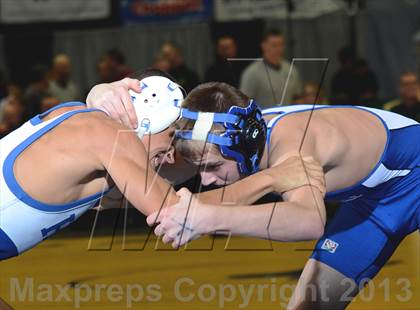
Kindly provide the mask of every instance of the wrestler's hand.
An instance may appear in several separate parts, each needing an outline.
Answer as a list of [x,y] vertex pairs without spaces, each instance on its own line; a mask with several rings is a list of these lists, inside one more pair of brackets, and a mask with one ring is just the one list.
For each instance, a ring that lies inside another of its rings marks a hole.
[[316,187],[324,196],[326,192],[326,184],[323,170],[319,163],[312,157],[291,156],[286,159],[277,165],[263,171],[271,178],[274,191],[278,193],[282,193],[306,185],[310,185]]
[[213,213],[216,208],[200,203],[186,188],[182,188],[176,193],[180,198],[179,202],[174,205],[155,212],[147,217],[147,222],[150,226],[158,224],[154,232],[158,237],[162,236],[162,241],[165,243],[171,243],[173,248],[177,248],[189,242],[198,238],[203,234],[207,234],[211,232]]
[[141,91],[140,83],[138,79],[125,78],[121,80],[111,83],[98,84],[91,89],[87,97],[86,102],[88,108],[96,108],[104,111],[113,119],[121,123],[130,128],[134,129],[138,126],[136,113],[128,90],[132,90],[138,93]]

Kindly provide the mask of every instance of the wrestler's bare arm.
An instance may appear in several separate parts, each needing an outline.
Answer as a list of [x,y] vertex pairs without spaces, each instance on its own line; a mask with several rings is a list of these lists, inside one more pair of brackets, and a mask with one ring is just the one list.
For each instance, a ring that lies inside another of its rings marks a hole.
[[163,236],[163,242],[167,243],[171,242],[173,247],[177,247],[197,238],[202,235],[216,232],[229,235],[236,235],[254,237],[279,241],[293,241],[314,240],[319,238],[323,235],[325,222],[325,208],[322,195],[318,190],[306,186],[292,191],[287,194],[288,201],[251,206],[220,206],[216,208],[212,205],[196,203],[195,199],[191,200],[188,193],[177,192],[181,196],[179,204],[163,210],[159,213],[153,213],[146,219],[149,225],[159,224],[155,230],[156,235]]
[[106,170],[118,188],[136,209],[146,215],[168,205],[175,203],[178,199],[170,184],[156,174],[154,170],[149,166],[146,151],[141,141],[134,132],[127,130],[127,128],[104,116],[102,120],[93,126],[94,134],[96,138],[92,140],[90,152],[97,158],[98,170]]
[[[122,123],[128,127],[136,127],[132,124],[137,122],[135,111],[128,93],[129,89],[139,92],[139,80],[127,78],[113,83],[98,84],[91,89],[86,99],[88,107],[100,109],[106,112],[110,117],[118,122]],[[199,194],[200,199],[204,202],[217,204],[223,202],[235,204],[250,204],[256,201],[263,196],[276,190],[280,192],[287,189],[274,188],[269,175],[263,173],[259,173],[246,179],[226,187],[225,189],[218,189]]]
[[[312,240],[317,239],[323,235],[326,218],[326,212],[323,198],[323,194],[317,187],[309,186],[304,186],[283,193],[284,202],[280,202],[260,205],[258,207],[250,206],[221,207],[214,215],[211,228],[208,232],[219,230],[238,235],[249,236],[261,238],[265,238],[278,241],[295,241]],[[284,154],[296,152],[296,145],[297,137],[290,135],[283,137],[281,146],[274,148],[271,157],[274,165],[277,165],[276,158],[280,161]],[[308,143],[303,149],[303,154],[315,157],[316,153],[314,148],[315,144]]]
[[196,194],[197,197],[201,202],[211,204],[224,204],[228,205],[249,204],[253,203],[265,195],[274,191],[273,183],[268,174],[260,172],[258,173],[226,186],[225,187]]
[[212,231],[225,231],[230,234],[255,237],[280,241],[295,241],[312,240],[320,238],[323,234],[325,222],[325,208],[322,195],[318,190],[306,186],[292,191],[287,194],[287,201],[260,205],[257,207],[249,206],[223,207],[215,216],[215,222]]
[[[283,193],[284,202],[279,202],[274,205],[273,204],[261,205],[257,208],[247,207],[249,206],[238,207],[231,216],[226,217],[223,211],[217,215],[221,219],[230,218],[229,223],[225,220],[221,226],[233,233],[264,238],[269,238],[280,241],[293,241],[317,239],[323,234],[326,218],[326,212],[322,194],[316,187],[308,186],[304,186]],[[305,141],[301,148],[300,144],[305,133],[301,126],[295,126],[293,122],[288,122],[288,124],[283,123],[283,130],[277,130],[272,140],[271,150],[269,161],[270,166],[278,165],[287,154],[299,154],[302,156],[308,156],[317,159],[317,144],[315,140],[315,135],[309,130],[306,134]]]
[[[326,212],[322,194],[317,188],[310,186],[305,186],[283,193],[284,202],[280,202],[260,205],[258,207],[252,206],[220,206],[216,209],[211,205],[195,202],[191,205],[186,193],[181,193],[180,203],[175,207],[170,208],[158,215],[154,213],[148,217],[148,223],[160,222],[155,231],[157,235],[165,235],[163,241],[172,242],[174,247],[181,245],[203,234],[211,233],[215,231],[220,231],[230,234],[263,238],[280,241],[297,241],[318,239],[323,233],[326,219]],[[279,133],[278,137],[281,144],[276,145],[274,140],[270,161],[274,166],[287,154],[299,152],[302,130],[298,127],[283,135]],[[316,157],[316,143],[309,138],[302,150],[302,154]],[[182,234],[178,234],[177,227],[181,230],[185,229]],[[184,228],[176,223],[186,223]],[[183,220],[188,213],[187,221]]]
[[265,195],[274,192],[280,194],[309,184],[313,187],[318,189],[324,196],[325,192],[325,180],[322,168],[318,162],[310,156],[304,157],[296,155],[287,157],[283,160],[277,162],[271,167],[254,174],[222,188],[201,193],[197,195],[198,199],[204,203],[215,204],[238,205],[247,205],[252,204]]
[[323,234],[326,221],[326,211],[322,193],[316,187],[304,186],[287,192],[283,194],[284,202],[280,202],[265,204],[256,206],[248,206],[220,207],[217,213],[213,213],[214,217],[210,222],[212,225],[208,232],[217,231],[224,231],[236,235],[248,236],[279,241],[295,241],[314,240],[320,238]]
[[[280,193],[310,183],[317,187],[324,193],[325,186],[323,177],[319,175],[320,166],[312,159],[305,159],[305,163],[306,169],[304,170],[300,158],[295,157],[287,162],[282,163],[278,168],[267,171],[262,171],[223,188],[201,193],[198,196],[200,200],[206,203],[219,204],[223,203],[236,205],[241,204],[252,204],[260,198],[269,193],[274,192]],[[103,110],[113,119],[130,127],[130,123],[136,123],[136,115],[130,98],[128,92],[129,88],[140,93],[139,80],[126,78],[123,80],[111,83],[98,84],[91,89],[87,98],[87,105],[91,108],[97,108]],[[290,173],[294,175],[294,178],[289,178]],[[131,127],[137,127],[133,125]]]

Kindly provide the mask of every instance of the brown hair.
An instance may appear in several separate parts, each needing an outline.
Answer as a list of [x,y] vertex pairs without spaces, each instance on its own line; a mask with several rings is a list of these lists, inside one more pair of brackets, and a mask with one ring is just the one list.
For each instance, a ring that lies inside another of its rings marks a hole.
[[[185,99],[182,105],[182,107],[191,111],[204,112],[224,113],[228,111],[231,106],[247,107],[249,103],[249,98],[239,90],[228,84],[220,82],[211,82],[201,84],[192,90]],[[212,148],[212,145],[207,145],[202,141],[196,141],[177,139],[175,142],[176,149],[184,156],[188,158],[196,158]],[[181,119],[175,123],[176,130],[183,130],[190,131],[194,128],[195,120]],[[224,132],[224,126],[217,124],[213,124],[211,131],[214,132]]]
[[170,74],[165,72],[158,69],[150,68],[146,68],[148,69],[138,71],[133,74],[132,77],[133,78],[140,80],[141,80],[148,77],[155,76],[159,76],[167,78],[173,82],[177,83],[176,82],[176,81]]
[[264,42],[266,41],[270,38],[274,36],[275,37],[282,37],[283,35],[284,34],[280,31],[276,29],[268,29],[263,33],[262,40],[260,41]]

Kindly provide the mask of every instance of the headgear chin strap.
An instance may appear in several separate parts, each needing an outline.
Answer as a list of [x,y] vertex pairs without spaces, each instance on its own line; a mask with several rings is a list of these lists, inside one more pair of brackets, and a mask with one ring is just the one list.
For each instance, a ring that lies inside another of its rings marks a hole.
[[179,118],[181,109],[180,106],[184,98],[184,96],[180,86],[169,79],[161,76],[151,76],[145,78],[140,81],[141,87],[141,93],[136,93],[130,90],[130,93],[137,117],[139,125],[137,132],[140,138],[142,138],[144,134],[156,134],[166,129]]
[[[225,156],[234,159],[238,164],[239,171],[243,175],[248,175],[259,171],[259,165],[264,149],[266,141],[267,128],[260,109],[254,100],[250,100],[249,105],[245,108],[233,106],[225,113],[196,112],[185,109],[181,109],[181,118],[196,120],[193,130],[187,131],[180,130],[176,132],[176,136],[182,139],[205,141],[218,145],[221,153]],[[226,130],[222,133],[211,132],[212,125],[216,123],[222,124]]]

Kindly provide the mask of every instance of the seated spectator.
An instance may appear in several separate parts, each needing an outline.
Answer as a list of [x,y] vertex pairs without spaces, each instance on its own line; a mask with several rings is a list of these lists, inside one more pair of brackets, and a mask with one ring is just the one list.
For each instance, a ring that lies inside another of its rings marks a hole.
[[24,115],[24,110],[23,106],[21,102],[18,98],[13,96],[9,96],[3,107],[2,119],[0,121],[0,138],[2,138],[12,131],[18,128],[22,124]]
[[125,57],[122,52],[118,49],[114,48],[106,52],[102,57],[98,65],[98,70],[100,83],[108,83],[120,80],[133,74],[133,70],[127,66],[125,61]]
[[198,85],[200,82],[197,74],[185,65],[183,56],[180,47],[174,43],[170,42],[165,42],[161,48],[161,53],[169,60],[171,67],[169,74],[188,92]]
[[235,40],[230,36],[222,36],[217,40],[216,53],[216,60],[214,64],[209,67],[206,71],[205,76],[205,81],[210,82],[214,81],[227,83],[233,86],[238,87],[239,83],[239,78],[241,74],[243,67],[241,66],[242,62],[229,61],[228,58],[237,58],[237,48]]
[[301,96],[297,97],[296,104],[304,104],[315,105],[313,104],[322,105],[327,105],[328,101],[325,95],[325,91],[322,88],[319,90],[319,86],[317,83],[313,82],[306,82],[303,87],[303,92]]
[[378,105],[378,100],[377,96],[378,92],[378,86],[376,77],[369,67],[367,62],[363,59],[359,59],[355,62],[354,69],[354,77],[355,79],[354,84],[355,100],[354,104],[357,104],[374,107]]
[[[287,105],[292,103],[294,98],[301,93],[301,81],[297,69],[293,68],[287,84],[287,89],[285,89],[291,64],[284,59],[284,38],[281,32],[274,30],[269,30],[264,35],[261,45],[263,61],[255,61],[246,68],[241,77],[240,86],[240,90],[250,97],[256,100],[262,108],[269,108],[280,104]],[[284,94],[284,100],[281,102]]]
[[394,100],[389,102],[384,105],[384,109],[400,114],[413,119],[420,122],[420,89],[419,82],[417,76],[414,72],[407,72],[402,74],[400,78],[400,84],[399,89],[400,97]]
[[48,69],[43,65],[36,65],[31,69],[29,79],[29,85],[24,93],[23,97],[23,101],[25,109],[27,119],[35,115],[44,111],[47,106],[51,106],[60,102],[49,93]]
[[53,60],[52,73],[51,79],[49,83],[49,90],[52,96],[56,98],[61,102],[71,101],[80,99],[78,90],[75,84],[71,79],[72,68],[70,58],[64,54],[60,54],[55,56]]
[[354,72],[355,62],[355,52],[353,48],[348,47],[344,47],[339,50],[338,56],[340,64],[340,68],[334,75],[332,79],[331,90],[331,102],[334,104],[347,104],[354,103],[356,96],[356,91],[355,86],[357,83]]
[[11,82],[5,82],[5,93],[4,91],[5,97],[1,99],[0,100],[0,122],[2,122],[4,113],[4,110],[7,103],[14,100],[18,100],[22,105],[22,93],[21,89],[18,85]]
[[151,67],[154,69],[156,69],[164,72],[169,73],[171,69],[171,64],[168,58],[162,53],[158,53],[154,59],[154,61]]

